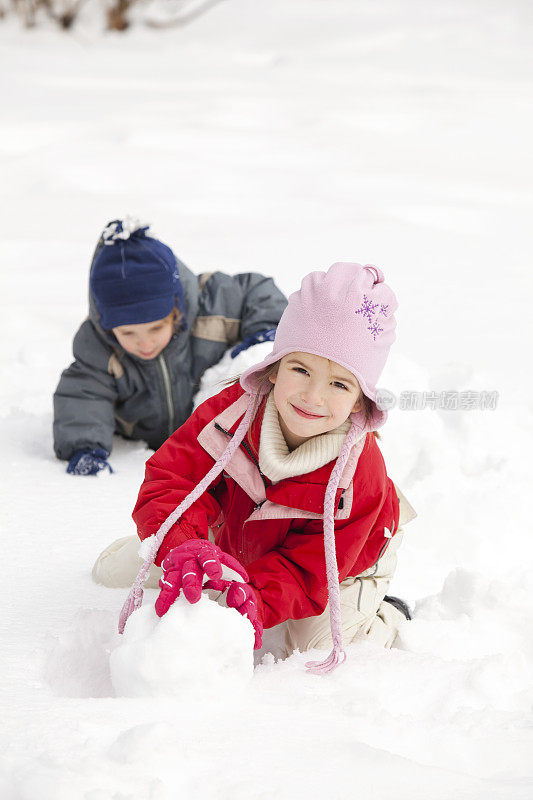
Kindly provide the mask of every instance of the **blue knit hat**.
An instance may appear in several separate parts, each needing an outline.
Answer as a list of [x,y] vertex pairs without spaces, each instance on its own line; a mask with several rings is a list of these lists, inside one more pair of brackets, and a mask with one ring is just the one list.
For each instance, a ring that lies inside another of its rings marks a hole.
[[179,275],[176,257],[170,248],[158,240],[148,235],[149,225],[141,226],[137,220],[127,218],[110,222],[103,231],[93,262],[90,275],[90,288],[100,319],[101,326],[107,330],[121,325],[147,323],[165,318],[176,306],[182,317],[182,330],[186,328],[184,295]]

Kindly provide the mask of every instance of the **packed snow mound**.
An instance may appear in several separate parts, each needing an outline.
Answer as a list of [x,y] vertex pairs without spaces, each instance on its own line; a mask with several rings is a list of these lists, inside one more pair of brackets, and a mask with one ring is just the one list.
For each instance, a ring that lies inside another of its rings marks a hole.
[[[453,669],[452,663],[459,669],[447,698],[448,705],[454,693],[464,692],[461,702],[463,707],[491,708],[509,712],[518,712],[533,705],[533,688],[531,684],[531,664],[533,660],[533,645],[530,634],[531,604],[531,592],[525,576],[515,575],[515,581],[491,580],[478,573],[458,567],[448,575],[440,593],[425,598],[416,604],[413,620],[401,630],[398,645],[419,656],[431,656],[441,660],[442,669]],[[462,690],[458,674],[464,672]]]
[[43,677],[55,694],[65,697],[110,697],[114,695],[109,672],[109,653],[122,641],[117,631],[116,614],[108,610],[80,609],[76,613],[71,624],[67,625],[55,635],[49,634],[46,648],[47,654],[43,672]]
[[532,611],[531,592],[525,577],[516,573],[514,581],[488,579],[478,572],[461,568],[457,568],[449,573],[440,592],[417,602],[412,623],[402,629],[401,639],[411,651],[432,653],[448,660],[474,658],[506,653],[529,653],[533,658],[533,646],[529,632],[529,621]]
[[133,613],[127,623],[122,643],[110,654],[111,681],[117,695],[134,697],[171,695],[182,696],[216,694],[220,696],[246,686],[253,676],[253,629],[249,621],[234,610],[219,605],[204,595],[195,605],[180,597],[162,618],[157,617],[153,606],[144,606]]

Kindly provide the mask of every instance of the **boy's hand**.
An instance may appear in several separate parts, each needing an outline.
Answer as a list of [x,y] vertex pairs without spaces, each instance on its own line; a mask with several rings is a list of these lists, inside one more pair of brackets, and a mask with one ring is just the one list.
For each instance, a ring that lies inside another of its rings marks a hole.
[[111,474],[113,470],[107,459],[109,454],[104,448],[95,448],[91,450],[84,450],[76,451],[71,458],[67,467],[67,473],[77,475],[96,475],[99,471],[108,468]]
[[276,328],[256,332],[245,338],[242,342],[232,349],[231,354],[231,358],[233,359],[241,352],[256,344],[268,341],[274,341],[276,332]]

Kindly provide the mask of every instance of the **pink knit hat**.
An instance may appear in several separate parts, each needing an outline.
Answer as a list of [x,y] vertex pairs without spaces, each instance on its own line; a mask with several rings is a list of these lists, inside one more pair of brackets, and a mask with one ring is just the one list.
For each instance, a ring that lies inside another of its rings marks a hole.
[[[398,306],[394,293],[384,282],[384,275],[377,266],[337,262],[326,272],[312,272],[304,278],[300,289],[292,294],[277,328],[273,351],[262,362],[247,369],[241,376],[240,383],[247,392],[254,393],[261,389],[261,371],[292,352],[303,352],[327,358],[341,365],[355,375],[365,395],[374,402],[372,420],[366,430],[376,430],[384,424],[387,418],[387,411],[379,409],[375,403],[377,382],[382,371],[395,336],[396,323],[393,315]],[[350,415],[361,431],[365,428],[363,411]],[[264,394],[270,390],[271,383],[263,388]]]
[[248,407],[225,451],[207,474],[173,511],[154,535],[143,541],[145,559],[120,614],[119,629],[121,634],[131,613],[142,604],[143,592],[142,586],[165,536],[172,526],[218,476],[240,445],[250,425],[257,395],[269,392],[273,384],[261,385],[261,373],[267,367],[291,352],[306,352],[332,360],[344,367],[356,376],[365,395],[375,402],[371,420],[366,425],[361,411],[351,414],[351,425],[329,479],[324,498],[324,542],[333,650],[323,662],[308,662],[306,666],[314,673],[328,673],[346,658],[342,643],[342,628],[339,579],[335,548],[334,520],[336,492],[340,479],[353,447],[366,430],[374,430],[384,425],[388,412],[379,409],[375,403],[377,381],[385,364],[390,347],[395,338],[394,312],[398,304],[392,291],[385,284],[382,272],[376,266],[351,263],[336,263],[326,272],[315,272],[305,276],[300,290],[292,294],[277,329],[273,352],[262,362],[244,372],[239,381],[249,396]]

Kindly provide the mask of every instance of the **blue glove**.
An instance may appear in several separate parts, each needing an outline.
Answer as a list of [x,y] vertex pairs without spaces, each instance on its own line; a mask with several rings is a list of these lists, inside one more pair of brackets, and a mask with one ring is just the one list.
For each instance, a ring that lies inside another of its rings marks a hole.
[[95,475],[100,471],[107,467],[112,474],[113,470],[107,460],[109,454],[104,448],[95,448],[91,450],[81,450],[74,453],[69,462],[67,469],[67,473],[77,475]]
[[276,328],[272,328],[264,331],[259,331],[247,337],[231,351],[231,359],[235,358],[239,353],[247,349],[251,346],[260,343],[268,341],[274,341],[275,338]]

